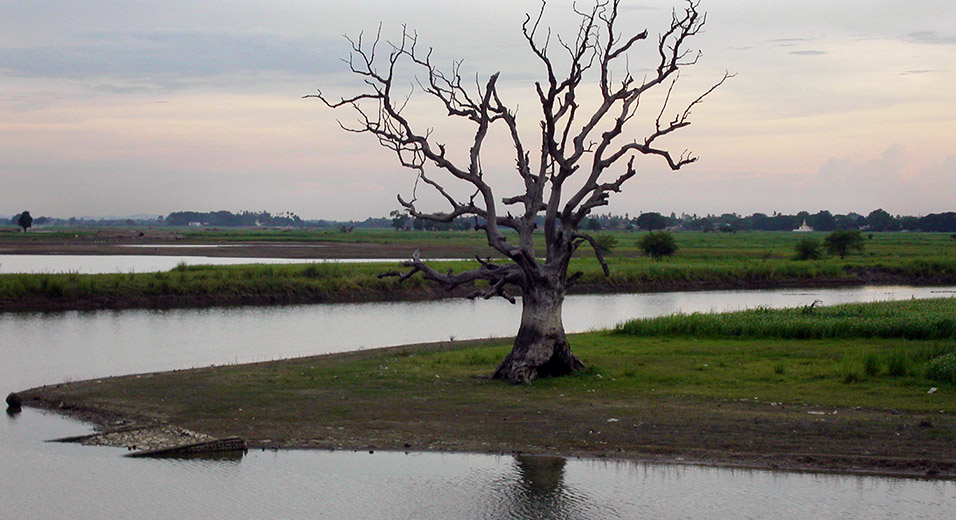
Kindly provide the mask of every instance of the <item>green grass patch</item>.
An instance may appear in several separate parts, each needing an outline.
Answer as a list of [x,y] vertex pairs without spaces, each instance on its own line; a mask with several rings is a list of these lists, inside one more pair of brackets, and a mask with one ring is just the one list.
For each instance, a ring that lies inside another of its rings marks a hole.
[[[923,396],[929,387],[938,384],[956,385],[956,336],[952,316],[956,315],[956,299],[929,299],[776,310],[763,308],[733,313],[680,315],[631,321],[618,326],[610,335],[643,343],[659,341],[663,344],[677,343],[685,349],[683,357],[671,356],[665,371],[666,379],[687,382],[681,391],[697,388],[704,395],[720,395],[734,389],[765,393],[781,400],[789,392],[803,402],[866,406],[897,406],[920,409],[920,403],[928,404],[937,402]],[[727,379],[709,379],[704,375],[727,370]],[[639,378],[640,372],[632,368],[623,377]],[[775,384],[762,388],[753,385],[760,381]],[[716,348],[726,342],[733,346],[731,350]],[[690,345],[711,345],[706,349],[689,348]],[[691,372],[691,358],[697,367]]]
[[617,334],[639,336],[684,335],[689,336],[735,337],[805,339],[844,338],[892,338],[930,340],[951,340],[956,338],[956,298],[942,298],[818,307],[811,305],[800,308],[774,310],[761,308],[738,312],[718,314],[695,313],[629,321],[618,326],[615,330]]
[[[391,350],[208,369],[123,378],[120,386],[79,384],[93,401],[142,400],[143,409],[168,407],[172,401],[186,407],[189,415],[219,414],[230,406],[294,417],[296,407],[315,405],[313,399],[351,402],[355,413],[362,409],[355,399],[370,403],[410,403],[440,413],[443,406],[497,409],[534,406],[528,403],[615,403],[624,406],[631,401],[664,398],[743,401],[819,407],[855,407],[904,410],[933,413],[956,410],[956,380],[944,381],[936,374],[953,372],[918,370],[894,377],[886,370],[882,360],[901,355],[912,365],[927,366],[924,355],[939,346],[929,342],[888,339],[765,340],[750,338],[687,338],[635,337],[606,332],[596,332],[571,336],[573,348],[588,368],[565,377],[536,380],[533,385],[505,390],[502,383],[486,379],[511,348],[507,341],[484,343],[480,346],[449,344],[404,352]],[[880,370],[868,370],[868,359],[875,359]],[[952,356],[944,359],[952,367]]]

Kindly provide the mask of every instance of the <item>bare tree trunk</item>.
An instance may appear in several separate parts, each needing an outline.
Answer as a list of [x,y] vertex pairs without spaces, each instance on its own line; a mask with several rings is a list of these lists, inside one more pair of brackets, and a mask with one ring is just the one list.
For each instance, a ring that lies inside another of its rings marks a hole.
[[564,375],[584,367],[583,363],[572,353],[565,334],[562,318],[562,307],[565,295],[564,288],[534,286],[524,292],[522,299],[522,314],[520,326],[512,350],[495,371],[493,378],[506,380],[516,383],[527,383],[537,378]]
[[[675,112],[668,105],[680,69],[696,64],[700,55],[684,45],[702,29],[706,17],[697,11],[698,0],[686,0],[686,8],[673,11],[670,25],[656,40],[656,63],[636,78],[628,71],[629,53],[648,38],[648,32],[618,31],[619,0],[595,0],[590,10],[573,9],[581,19],[576,38],[556,38],[542,25],[545,1],[536,15],[528,14],[522,26],[523,38],[544,67],[545,79],[534,83],[542,111],[540,156],[528,149],[520,134],[516,108],[504,103],[496,72],[472,89],[461,73],[461,61],[453,62],[452,70],[443,72],[433,63],[431,50],[423,51],[415,32],[403,30],[401,40],[387,45],[389,51],[377,53],[379,36],[369,45],[360,37],[349,40],[353,49],[346,63],[367,87],[362,92],[336,100],[320,92],[305,97],[317,98],[330,108],[353,107],[358,117],[355,126],[346,131],[372,134],[382,146],[396,153],[400,164],[416,173],[411,201],[397,197],[404,211],[392,214],[399,220],[403,214],[423,221],[448,223],[462,217],[474,218],[475,228],[483,230],[490,248],[509,261],[500,264],[478,258],[479,267],[460,272],[440,272],[423,261],[418,251],[402,264],[407,270],[379,274],[405,281],[417,273],[450,289],[484,281],[468,297],[502,297],[515,304],[509,289],[518,286],[523,298],[522,320],[512,350],[492,376],[521,384],[540,377],[564,375],[584,367],[570,351],[562,321],[562,306],[569,280],[567,273],[569,259],[582,244],[589,242],[607,277],[610,273],[598,240],[578,229],[594,209],[607,205],[609,197],[637,174],[633,161],[640,156],[662,157],[673,171],[698,160],[688,150],[676,156],[656,143],[690,124],[690,111],[732,75],[727,73],[714,86]],[[414,70],[421,74],[415,84],[442,107],[449,117],[474,125],[474,137],[467,154],[454,155],[432,134],[433,124],[421,125],[404,112],[412,93],[402,86]],[[501,152],[497,147],[483,148],[488,136],[501,129],[511,137],[517,175],[524,190],[488,185],[482,158]],[[626,127],[637,115],[640,102],[648,91],[663,91],[659,108],[644,112],[657,115],[645,136],[637,138]],[[448,206],[445,211],[429,212],[416,208],[419,184],[430,187]],[[543,261],[534,254],[535,232],[542,217],[547,255]],[[578,92],[593,80],[597,97],[585,95],[592,107],[581,113]],[[562,59],[551,61],[553,42],[559,42]],[[517,245],[504,231],[517,231]]]

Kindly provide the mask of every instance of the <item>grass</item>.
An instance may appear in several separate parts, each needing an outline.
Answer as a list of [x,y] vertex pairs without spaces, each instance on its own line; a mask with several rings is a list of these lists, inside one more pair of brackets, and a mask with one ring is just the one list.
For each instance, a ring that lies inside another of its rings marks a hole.
[[[378,278],[379,273],[402,269],[397,263],[309,263],[303,264],[269,265],[258,264],[222,266],[198,265],[181,265],[167,272],[82,275],[75,273],[40,274],[0,274],[0,299],[54,299],[62,301],[109,298],[123,300],[160,297],[210,297],[227,299],[260,295],[274,298],[278,301],[366,301],[420,296],[424,290],[439,295],[445,294],[438,286],[419,277],[414,277],[400,284],[393,278]],[[780,281],[798,279],[811,281],[824,277],[837,277],[845,273],[838,269],[827,270],[805,265],[777,266],[762,264],[751,266],[742,265],[662,264],[643,260],[617,258],[611,260],[611,277],[605,278],[598,262],[592,258],[580,258],[573,261],[570,272],[583,271],[577,287],[578,292],[608,292],[675,287],[691,288],[700,283],[716,286],[768,286]],[[439,271],[461,271],[477,266],[475,261],[432,262]]]
[[[611,276],[607,279],[587,246],[580,250],[569,270],[583,273],[574,292],[610,292],[706,288],[765,287],[800,284],[877,282],[908,283],[951,283],[956,281],[956,242],[945,233],[878,233],[866,241],[865,254],[848,256],[844,262],[831,256],[817,261],[792,261],[794,244],[806,235],[778,232],[751,232],[732,234],[681,232],[675,234],[679,249],[675,257],[656,262],[641,255],[636,244],[642,233],[607,232],[618,243],[608,260]],[[74,273],[24,275],[0,273],[0,298],[12,309],[19,300],[55,299],[61,308],[72,300],[90,300],[124,302],[166,298],[203,298],[233,303],[273,301],[277,302],[377,300],[440,295],[445,293],[416,277],[399,286],[394,279],[378,279],[376,274],[399,267],[394,264],[318,264],[280,266],[264,265],[230,266],[182,266],[165,273],[82,275]],[[399,232],[391,230],[361,230],[350,233],[322,230],[181,230],[194,243],[311,242],[378,244],[392,251],[421,249],[429,257],[451,257],[471,254],[485,244],[479,232]],[[70,233],[50,234],[30,233],[0,237],[5,245],[73,237]],[[462,270],[475,266],[475,261],[435,262],[437,270]],[[74,230],[82,243],[83,230]]]
[[656,318],[633,320],[619,325],[615,330],[616,334],[638,336],[661,336],[753,337],[795,339],[853,338],[872,338],[938,340],[956,340],[956,298],[899,301],[862,304],[850,304],[828,307],[807,306],[800,308],[775,310],[764,308],[721,314],[680,314]]
[[[205,417],[240,408],[293,418],[300,407],[321,406],[330,395],[335,403],[356,400],[355,410],[370,406],[372,402],[413,403],[420,399],[447,400],[443,406],[456,403],[483,409],[534,406],[556,401],[584,404],[592,400],[623,405],[629,401],[664,398],[770,402],[821,407],[857,407],[925,412],[956,411],[956,381],[940,382],[928,378],[926,371],[909,371],[900,376],[887,369],[899,356],[921,366],[934,359],[951,360],[952,354],[930,357],[941,351],[954,352],[954,344],[893,339],[833,339],[804,341],[779,339],[636,337],[606,332],[595,332],[572,336],[573,348],[589,368],[570,376],[536,381],[532,386],[507,390],[499,383],[480,378],[489,375],[511,347],[505,342],[483,342],[479,347],[467,344],[401,349],[178,372],[121,378],[111,384],[74,384],[91,402],[136,401],[135,408],[160,414],[174,410],[175,421],[194,415]],[[928,388],[943,386],[939,391],[927,395]]]
[[[176,233],[184,237],[183,242],[207,244],[262,242],[349,243],[407,245],[409,250],[454,247],[487,247],[487,241],[480,232],[442,231],[397,231],[389,229],[358,229],[350,234],[328,229],[246,229],[205,229],[168,227],[142,231],[158,231]],[[735,233],[710,233],[682,231],[673,234],[679,249],[675,257],[693,262],[699,260],[787,260],[793,256],[796,244],[807,237],[822,242],[825,232],[803,233],[750,231]],[[837,264],[863,265],[887,262],[897,263],[909,260],[947,261],[956,251],[956,243],[948,233],[894,233],[872,233],[872,238],[865,239],[865,252],[847,256],[846,261]],[[0,242],[8,245],[23,241],[38,242],[54,240],[90,239],[100,228],[58,228],[54,230],[0,233]],[[641,255],[637,242],[645,233],[625,231],[599,231],[598,235],[607,236],[617,241],[611,257],[637,257]],[[513,242],[518,238],[515,232],[505,231],[506,236]],[[539,234],[535,240],[536,247],[543,247],[543,236]],[[819,262],[826,263],[836,260],[832,256]],[[108,228],[112,231],[122,231],[126,228]]]
[[[649,337],[629,337],[607,332],[597,332],[573,336],[574,350],[589,368],[571,377],[536,381],[530,392],[544,396],[562,393],[568,399],[588,400],[589,393],[598,392],[602,399],[648,398],[658,396],[737,400],[741,399],[821,406],[854,406],[935,412],[942,408],[956,410],[956,388],[950,387],[944,392],[927,396],[927,389],[940,383],[929,378],[923,370],[893,376],[887,367],[895,356],[904,356],[912,365],[925,366],[941,351],[956,351],[955,344],[898,340],[833,339],[808,341],[787,340]],[[391,377],[410,384],[409,389],[430,382],[436,373],[442,378],[460,382],[489,374],[510,348],[506,343],[487,348],[429,352],[374,361],[357,374],[358,380]],[[379,369],[388,366],[388,375]]]
[[193,266],[182,264],[167,272],[81,275],[74,273],[48,274],[14,274],[0,275],[0,297],[14,299],[22,298],[89,299],[110,297],[131,299],[170,296],[187,297],[191,296],[228,298],[249,295],[261,295],[290,298],[300,297],[323,301],[359,300],[369,296],[385,293],[403,294],[421,287],[424,281],[413,279],[397,287],[393,280],[377,278],[376,274],[397,268],[394,264],[377,263],[345,265],[336,263],[310,263],[304,264],[267,265]]
[[[773,362],[773,373],[779,376],[793,374],[787,367],[817,365],[824,359],[831,359],[831,369],[843,383],[880,382],[894,381],[905,386],[956,383],[956,298],[843,305],[826,307],[807,306],[802,308],[774,310],[762,308],[734,313],[677,315],[629,321],[615,328],[612,334],[629,337],[684,337],[699,341],[702,337],[717,340],[724,338],[765,341],[811,340],[802,344],[813,345],[815,358],[789,359],[781,350]],[[803,374],[809,380],[827,380],[823,373]],[[830,340],[845,343],[841,349],[827,348]],[[883,389],[890,394],[896,394],[892,389]]]

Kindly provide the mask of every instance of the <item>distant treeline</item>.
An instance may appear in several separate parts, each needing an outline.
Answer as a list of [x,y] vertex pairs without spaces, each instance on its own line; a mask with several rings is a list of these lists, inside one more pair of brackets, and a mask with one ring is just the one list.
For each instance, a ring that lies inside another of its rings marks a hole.
[[[727,232],[754,230],[763,231],[790,231],[804,224],[818,231],[831,231],[841,229],[858,229],[866,231],[899,231],[956,232],[956,212],[935,213],[920,217],[892,215],[880,208],[865,215],[855,213],[833,214],[826,210],[815,213],[801,212],[792,215],[755,213],[747,217],[731,213],[703,216],[671,213],[669,216],[654,212],[642,213],[638,216],[605,214],[592,216],[582,224],[585,230],[657,230],[661,229]],[[255,227],[337,228],[347,230],[358,228],[391,228],[407,230],[469,230],[475,227],[474,219],[460,218],[448,223],[439,223],[413,218],[402,212],[393,212],[389,217],[369,218],[362,221],[305,220],[290,212],[278,213],[242,211],[237,213],[226,211],[203,212],[183,211],[153,218],[97,219],[36,217],[32,226],[68,226],[91,227],[118,226],[148,226]],[[19,214],[10,218],[7,224],[16,227]]]
[[232,227],[265,226],[280,227],[287,226],[298,227],[304,225],[304,221],[292,213],[282,213],[274,215],[264,211],[258,212],[243,211],[236,213],[226,211],[204,212],[184,211],[170,213],[165,219],[165,224],[172,226],[201,226]]
[[236,213],[227,211],[201,212],[186,211],[170,213],[166,218],[159,217],[161,225],[182,227],[186,226],[213,227],[285,227],[308,228],[342,228],[346,229],[361,228],[386,228],[391,226],[391,220],[386,218],[369,218],[362,221],[305,220],[290,212],[281,213],[274,215],[266,211],[256,212],[243,211]]
[[843,229],[858,229],[868,231],[903,231],[956,232],[956,212],[929,214],[923,217],[905,216],[894,216],[881,209],[877,209],[865,216],[857,213],[833,214],[826,210],[813,214],[804,211],[793,215],[756,213],[749,216],[741,216],[734,213],[701,216],[684,214],[667,216],[656,213],[643,213],[636,217],[607,215],[596,215],[584,224],[587,229],[643,229],[652,230],[665,229],[728,232],[752,230],[763,231],[791,231],[805,224],[817,231],[831,231]]
[[[33,226],[66,227],[148,227],[169,226],[186,227],[190,226],[209,227],[252,227],[256,226],[275,227],[335,228],[339,227],[358,228],[391,228],[391,218],[370,218],[360,221],[304,220],[290,212],[273,215],[268,212],[251,212],[245,211],[234,213],[227,211],[203,212],[184,211],[171,213],[167,216],[122,218],[59,218],[43,216],[34,219]],[[17,225],[19,214],[10,218],[0,220],[0,224]]]

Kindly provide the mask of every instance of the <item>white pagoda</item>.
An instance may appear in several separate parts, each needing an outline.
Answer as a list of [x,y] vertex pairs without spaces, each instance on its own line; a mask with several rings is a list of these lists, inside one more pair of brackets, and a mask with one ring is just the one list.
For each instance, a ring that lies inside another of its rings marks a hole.
[[805,219],[804,220],[800,227],[797,228],[792,231],[794,232],[813,232],[814,230],[813,228],[808,225]]

